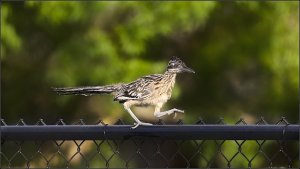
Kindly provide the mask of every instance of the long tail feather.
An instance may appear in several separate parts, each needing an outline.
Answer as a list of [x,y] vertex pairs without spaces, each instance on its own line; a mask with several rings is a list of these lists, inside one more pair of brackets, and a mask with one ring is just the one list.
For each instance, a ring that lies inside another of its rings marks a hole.
[[109,94],[118,90],[121,88],[122,84],[119,84],[115,85],[100,86],[96,86],[78,87],[68,87],[56,88],[52,88],[53,91],[61,95],[82,95],[86,96],[96,94]]

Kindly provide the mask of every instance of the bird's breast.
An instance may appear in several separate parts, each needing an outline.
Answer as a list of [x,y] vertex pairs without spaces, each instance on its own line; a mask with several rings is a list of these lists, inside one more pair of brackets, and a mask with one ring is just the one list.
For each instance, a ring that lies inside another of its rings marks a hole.
[[168,101],[171,97],[173,88],[175,83],[175,79],[176,75],[165,75],[165,77],[159,81],[157,81],[149,85],[147,90],[149,91],[147,97],[132,101],[132,105],[140,105],[144,106],[147,105],[152,105],[163,104]]
[[161,104],[162,104],[166,102],[171,98],[172,92],[173,86],[174,88],[175,79],[168,79],[172,81],[170,81],[167,83],[163,83],[158,86],[157,86],[156,90],[154,90],[151,97],[145,101],[152,105]]

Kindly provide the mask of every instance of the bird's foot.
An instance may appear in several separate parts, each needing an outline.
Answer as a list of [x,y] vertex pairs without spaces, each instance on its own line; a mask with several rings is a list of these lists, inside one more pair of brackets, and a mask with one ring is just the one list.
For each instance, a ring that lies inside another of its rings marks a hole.
[[172,110],[174,114],[174,117],[173,118],[175,119],[177,115],[177,113],[184,113],[184,110],[180,110],[180,109],[173,108]]
[[142,126],[149,126],[154,124],[142,122],[136,122],[138,123],[134,123],[134,126],[130,128],[133,129],[134,129],[141,125]]
[[179,113],[184,113],[184,110],[180,110],[180,109],[173,108],[172,110],[171,108],[171,112],[167,115],[171,115],[170,114],[178,112]]
[[177,111],[179,113],[184,113],[184,110],[181,110],[174,108],[163,112],[155,112],[154,115],[155,117],[159,117],[163,116],[167,114],[168,115],[170,115],[174,113],[175,114],[174,119],[176,116]]

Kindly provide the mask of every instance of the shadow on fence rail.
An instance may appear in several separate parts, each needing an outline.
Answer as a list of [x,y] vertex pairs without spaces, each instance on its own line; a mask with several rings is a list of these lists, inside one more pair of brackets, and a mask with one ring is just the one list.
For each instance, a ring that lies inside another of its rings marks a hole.
[[180,121],[174,125],[166,125],[161,119],[155,126],[141,126],[134,130],[131,129],[131,125],[126,125],[120,120],[114,125],[108,125],[100,121],[95,124],[85,124],[84,120],[79,120],[79,122],[68,125],[61,119],[55,125],[47,125],[41,118],[36,124],[32,125],[27,124],[21,119],[16,125],[7,125],[3,119],[1,121],[1,168],[113,168],[171,168],[175,167],[196,168],[255,168],[278,167],[299,168],[299,125],[291,124],[284,118],[273,124],[268,124],[262,117],[256,124],[247,124],[242,118],[233,125],[227,125],[222,119],[215,124],[206,124],[201,118],[195,125],[187,125]]

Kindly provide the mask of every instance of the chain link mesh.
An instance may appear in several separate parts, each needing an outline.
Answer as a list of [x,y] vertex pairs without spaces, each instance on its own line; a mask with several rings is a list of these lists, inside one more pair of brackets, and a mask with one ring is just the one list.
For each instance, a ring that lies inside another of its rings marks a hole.
[[[180,140],[170,140],[158,138],[140,137],[132,137],[116,140],[105,139],[103,140],[71,140],[21,141],[1,140],[1,168],[171,168],[175,167],[196,168],[259,168],[274,167],[299,168],[299,142],[296,140],[292,141],[282,140],[188,140],[184,139]],[[284,117],[275,124],[280,125],[290,125]],[[256,125],[267,125],[269,124],[262,118],[257,121]],[[242,118],[234,124],[237,125],[248,125]],[[22,118],[15,125],[20,126],[27,125]],[[57,121],[56,125],[68,125],[61,119]],[[34,125],[46,125],[42,118]],[[196,124],[201,125],[207,125],[201,118]],[[72,124],[81,125],[87,125],[83,120]],[[216,124],[225,124],[224,120],[220,119]],[[1,126],[7,126],[6,122],[2,119]],[[101,120],[96,123],[106,125]],[[182,125],[183,121],[179,121],[177,125]],[[121,120],[117,124],[122,125],[124,124]],[[163,120],[158,122],[163,125]]]

